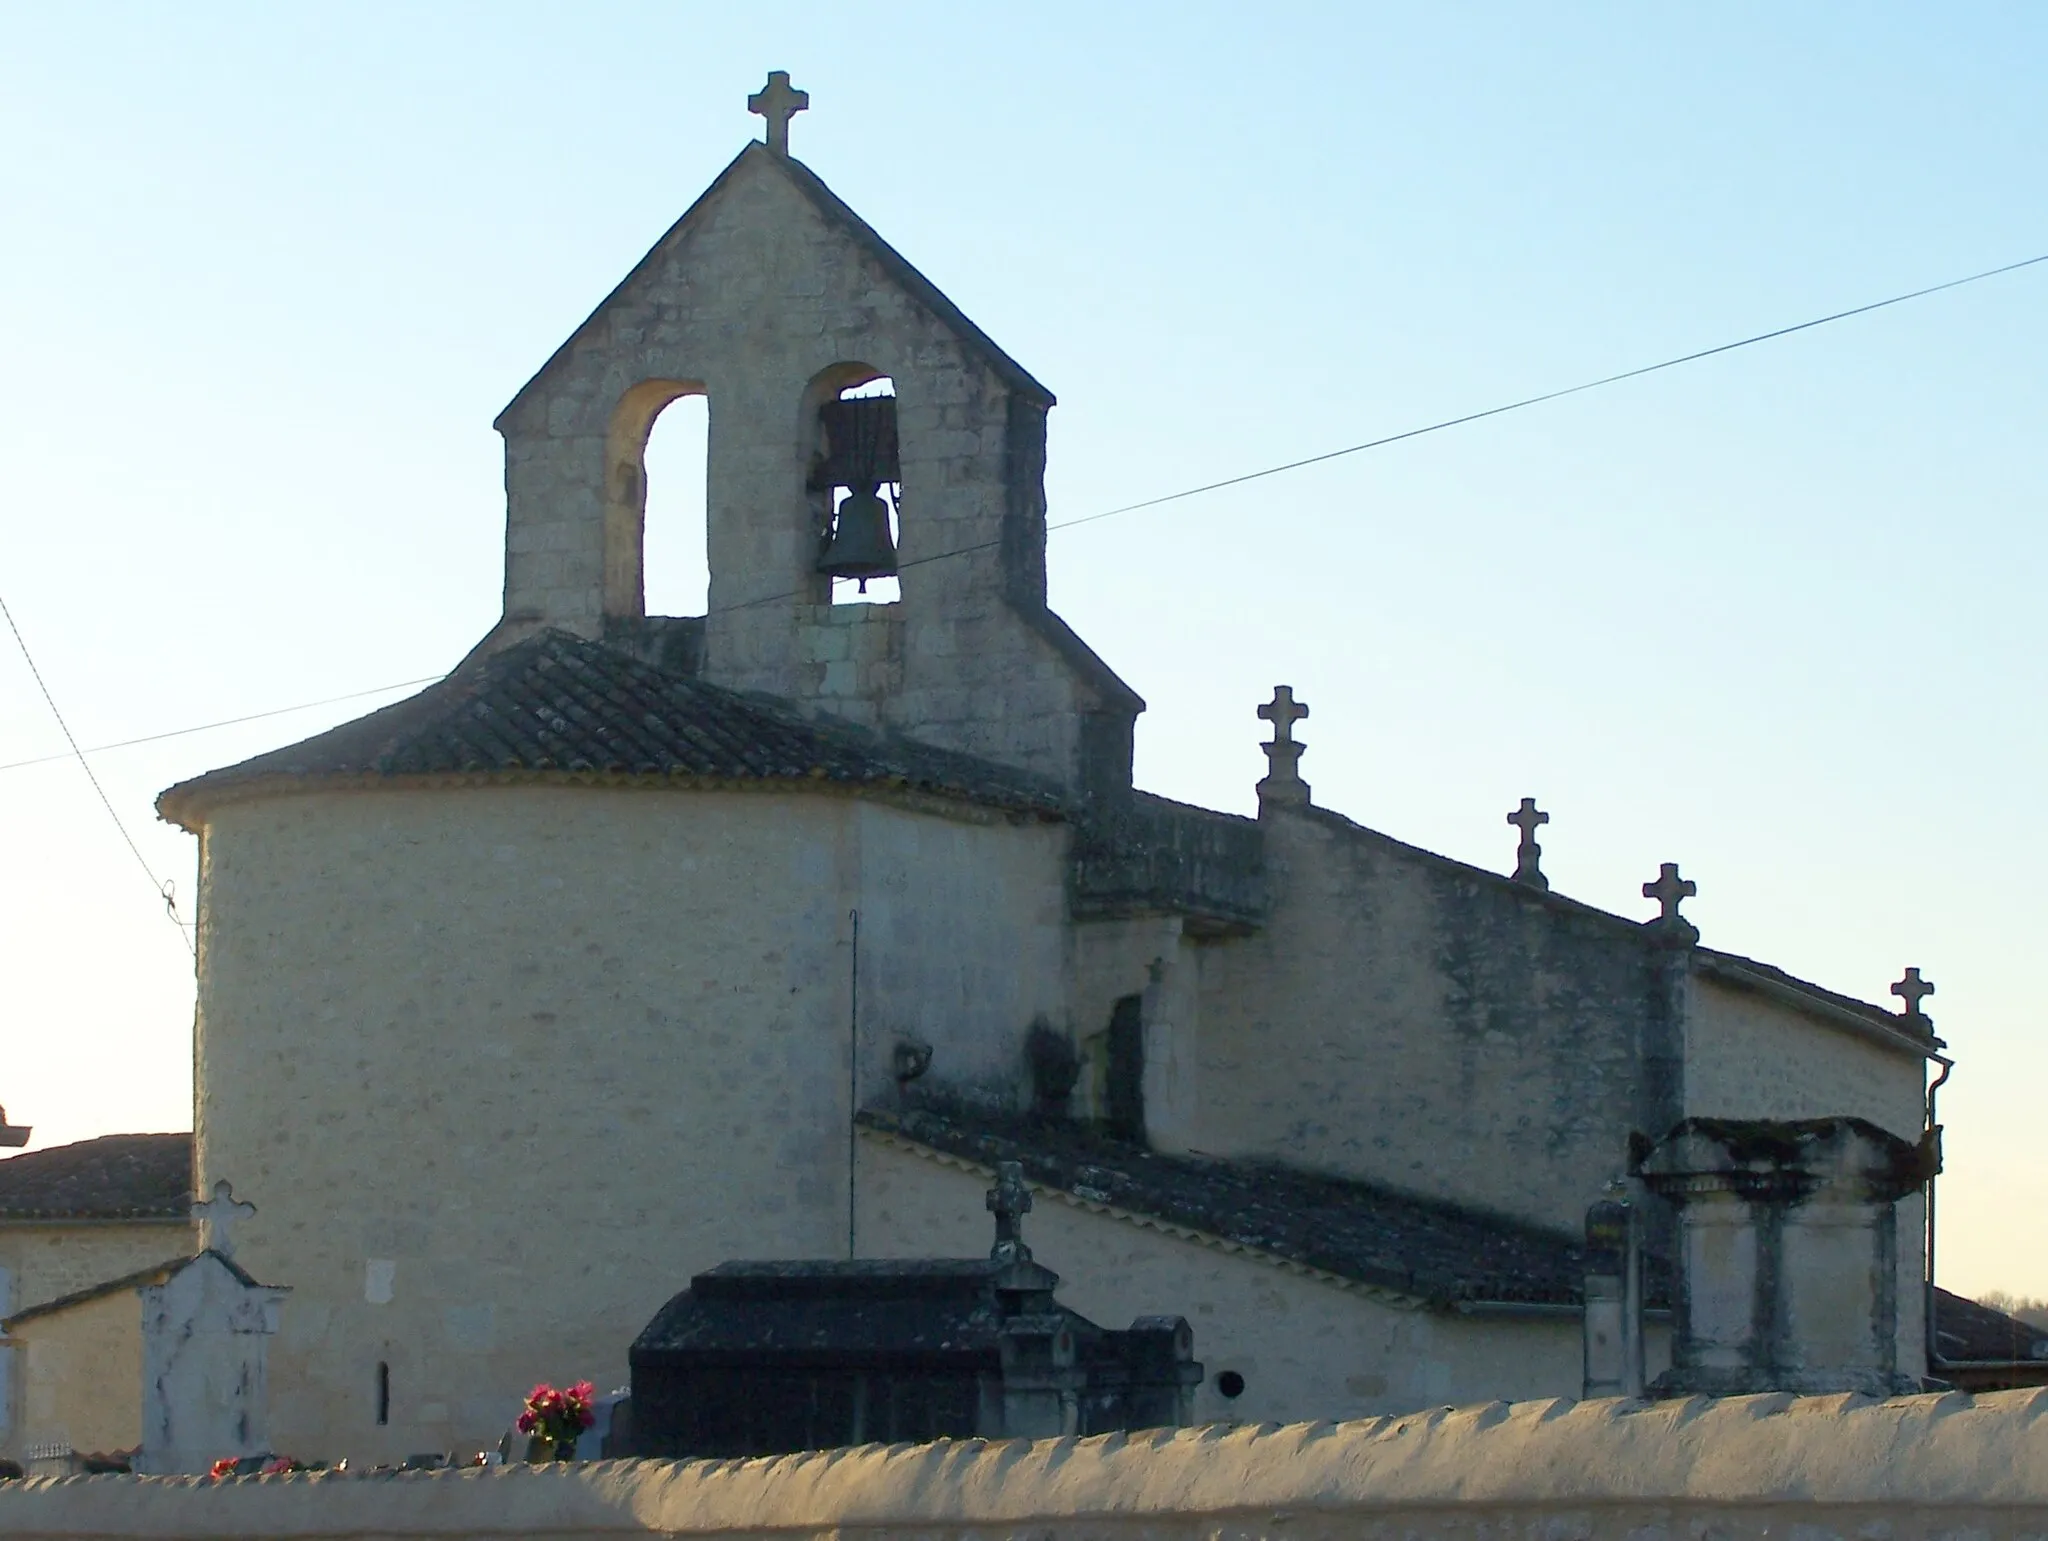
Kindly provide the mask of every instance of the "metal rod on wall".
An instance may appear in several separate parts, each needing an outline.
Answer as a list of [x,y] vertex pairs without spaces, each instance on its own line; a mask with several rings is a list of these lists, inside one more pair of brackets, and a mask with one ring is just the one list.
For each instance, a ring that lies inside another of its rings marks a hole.
[[849,1094],[847,1130],[848,1170],[847,1254],[850,1261],[856,1257],[857,1200],[856,1191],[858,1080],[859,935],[860,913],[857,908],[848,912],[852,928],[850,973],[849,1050]]

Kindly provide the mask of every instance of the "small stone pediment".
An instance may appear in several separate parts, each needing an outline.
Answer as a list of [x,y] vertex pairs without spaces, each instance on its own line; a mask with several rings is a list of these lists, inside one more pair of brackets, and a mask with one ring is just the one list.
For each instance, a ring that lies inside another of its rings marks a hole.
[[571,357],[587,350],[628,355],[660,344],[660,312],[664,307],[714,302],[752,327],[771,323],[781,295],[810,297],[822,287],[801,270],[851,261],[937,322],[1012,389],[1049,408],[1057,399],[802,163],[754,142],[743,149],[510,401],[495,422],[501,432],[548,408]]

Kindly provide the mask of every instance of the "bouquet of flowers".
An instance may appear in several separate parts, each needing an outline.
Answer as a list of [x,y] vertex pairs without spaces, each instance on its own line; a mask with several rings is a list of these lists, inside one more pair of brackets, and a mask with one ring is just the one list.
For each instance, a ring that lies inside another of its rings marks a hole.
[[544,1383],[534,1386],[515,1425],[520,1432],[552,1443],[559,1455],[565,1447],[572,1450],[579,1435],[594,1423],[594,1385],[586,1379],[562,1389]]
[[[291,1456],[273,1456],[251,1458],[224,1457],[213,1463],[209,1474],[212,1479],[219,1480],[240,1475],[261,1475],[288,1474],[313,1469]],[[245,1464],[254,1467],[253,1471],[245,1472],[241,1469]]]

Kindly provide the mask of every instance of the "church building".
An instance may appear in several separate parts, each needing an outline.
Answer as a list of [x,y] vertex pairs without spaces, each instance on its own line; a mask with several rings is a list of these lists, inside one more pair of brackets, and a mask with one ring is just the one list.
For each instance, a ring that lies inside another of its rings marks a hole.
[[[789,152],[790,115],[807,104],[779,73],[751,103],[768,124],[503,409],[507,499],[503,618],[446,679],[391,708],[165,791],[159,812],[200,840],[194,1185],[254,1204],[236,1226],[237,1264],[288,1291],[266,1352],[275,1447],[364,1460],[493,1444],[536,1379],[623,1384],[634,1337],[687,1282],[732,1260],[970,1257],[986,1250],[990,1177],[1014,1161],[1036,1196],[1031,1244],[1077,1312],[1108,1324],[1171,1311],[1193,1328],[1194,1419],[1335,1419],[1457,1401],[1579,1394],[1583,1219],[1628,1170],[1630,1141],[1696,1119],[1852,1118],[1919,1142],[1936,1039],[1914,993],[1892,1012],[1704,945],[1680,909],[1691,886],[1672,865],[1645,886],[1647,918],[1607,914],[1549,889],[1526,802],[1515,871],[1492,873],[1421,850],[1314,803],[1291,690],[1244,707],[1271,728],[1255,819],[1169,801],[1132,785],[1132,739],[1144,700],[1048,606],[1044,476],[1050,392]],[[708,399],[708,609],[696,617],[644,613],[644,451],[657,414],[688,395]],[[1897,1207],[1897,1368],[1926,1371],[1919,1195]]]

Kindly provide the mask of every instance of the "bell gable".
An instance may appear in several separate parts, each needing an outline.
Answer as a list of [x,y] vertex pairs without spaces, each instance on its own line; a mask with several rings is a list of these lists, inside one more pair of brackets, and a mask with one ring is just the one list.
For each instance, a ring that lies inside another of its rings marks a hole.
[[[1055,398],[802,165],[765,144],[743,151],[514,398],[496,422],[506,441],[508,506],[504,618],[490,647],[554,626],[588,638],[645,644],[651,629],[687,633],[687,645],[660,648],[718,685],[762,691],[1089,787],[1128,787],[1130,727],[1144,703],[1045,606],[1045,416]],[[675,625],[646,618],[642,569],[648,435],[660,411],[685,394],[708,398],[707,616]],[[832,576],[897,578],[901,597],[891,604],[833,603]],[[849,411],[848,391],[888,389]]]

